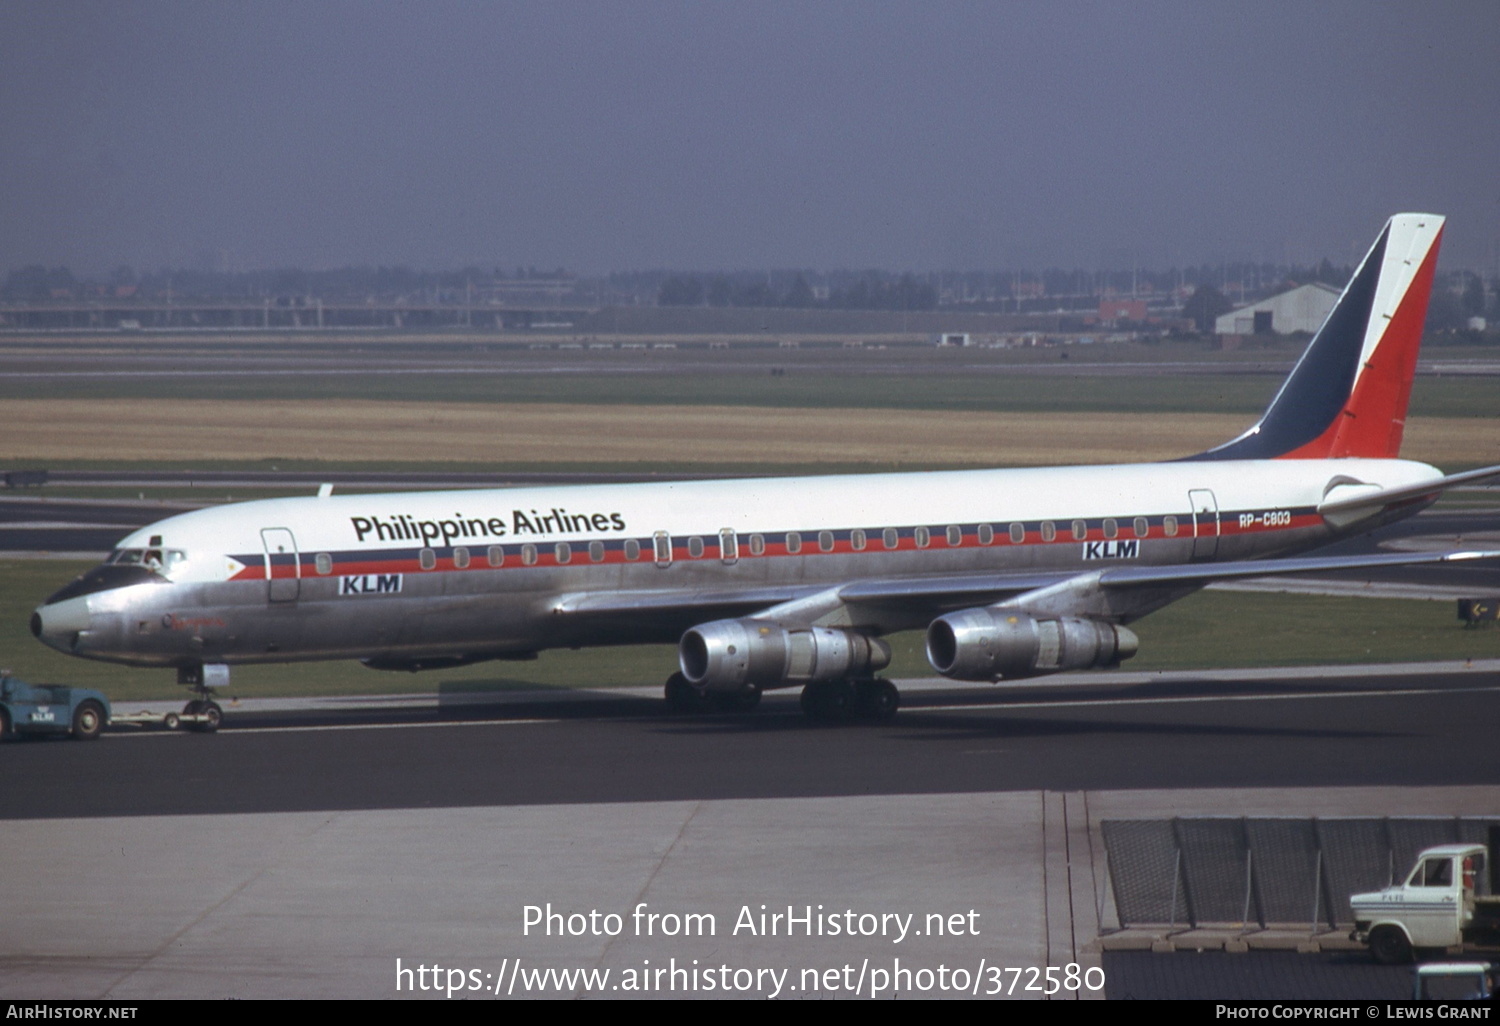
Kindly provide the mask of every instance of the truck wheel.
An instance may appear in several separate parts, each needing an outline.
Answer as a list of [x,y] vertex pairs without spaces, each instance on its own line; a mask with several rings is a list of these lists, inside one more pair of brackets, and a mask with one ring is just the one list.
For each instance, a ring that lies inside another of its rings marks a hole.
[[1382,926],[1375,929],[1370,935],[1369,942],[1371,952],[1376,961],[1385,965],[1408,964],[1412,959],[1412,948],[1404,933],[1394,926]]
[[80,704],[75,711],[72,722],[72,737],[77,740],[93,740],[98,738],[104,725],[104,715],[102,707],[91,699]]
[[180,717],[175,713],[167,713],[163,718],[162,723],[166,730],[176,730],[180,724]]

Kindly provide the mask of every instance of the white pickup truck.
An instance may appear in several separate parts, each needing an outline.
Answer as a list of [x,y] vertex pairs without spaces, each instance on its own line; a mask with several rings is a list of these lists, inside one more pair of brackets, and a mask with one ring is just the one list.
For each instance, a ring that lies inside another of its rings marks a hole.
[[1500,947],[1500,898],[1490,894],[1486,847],[1476,844],[1448,844],[1423,850],[1404,882],[1379,891],[1353,895],[1350,900],[1356,926],[1350,938],[1368,944],[1375,959],[1385,965],[1409,962],[1418,948]]

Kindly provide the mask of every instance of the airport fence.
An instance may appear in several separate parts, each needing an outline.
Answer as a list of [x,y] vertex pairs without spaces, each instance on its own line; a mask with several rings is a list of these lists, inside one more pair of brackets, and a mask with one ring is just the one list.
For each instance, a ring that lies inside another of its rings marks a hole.
[[[1410,868],[1421,849],[1445,843],[1482,843],[1500,851],[1500,818],[1456,817],[1267,818],[1231,817],[1184,817],[1167,820],[1104,820],[1102,826],[1111,883],[1120,926],[1162,925],[1194,928],[1205,925],[1306,927],[1314,931],[1352,925],[1349,896],[1389,886]],[[1500,892],[1500,868],[1491,858],[1489,868],[1491,889]]]

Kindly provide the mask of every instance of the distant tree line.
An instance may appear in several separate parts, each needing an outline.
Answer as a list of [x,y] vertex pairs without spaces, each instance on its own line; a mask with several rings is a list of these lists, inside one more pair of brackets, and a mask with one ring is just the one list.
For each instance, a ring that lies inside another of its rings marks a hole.
[[826,289],[823,299],[818,296],[803,274],[796,274],[784,288],[778,289],[767,276],[736,280],[726,275],[672,274],[661,283],[656,298],[658,306],[760,307],[900,310],[931,310],[937,308],[939,297],[937,286],[908,273],[896,277],[869,272],[844,285]]

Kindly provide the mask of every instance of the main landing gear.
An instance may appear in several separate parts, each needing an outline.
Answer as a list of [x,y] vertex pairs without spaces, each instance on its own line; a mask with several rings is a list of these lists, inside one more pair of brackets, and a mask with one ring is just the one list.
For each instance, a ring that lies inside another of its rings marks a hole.
[[[829,723],[858,720],[885,721],[894,716],[899,707],[900,697],[897,688],[886,679],[872,678],[855,680],[847,679],[811,682],[804,687],[800,702],[803,712],[812,720]],[[721,712],[747,712],[759,705],[761,690],[751,685],[738,692],[703,691],[692,686],[681,673],[675,673],[666,682],[664,696],[670,710],[679,713]]]
[[854,680],[813,681],[804,687],[800,700],[802,709],[811,719],[826,722],[845,722],[857,719],[884,721],[893,717],[899,708],[900,700],[899,691],[890,681],[880,678]]

